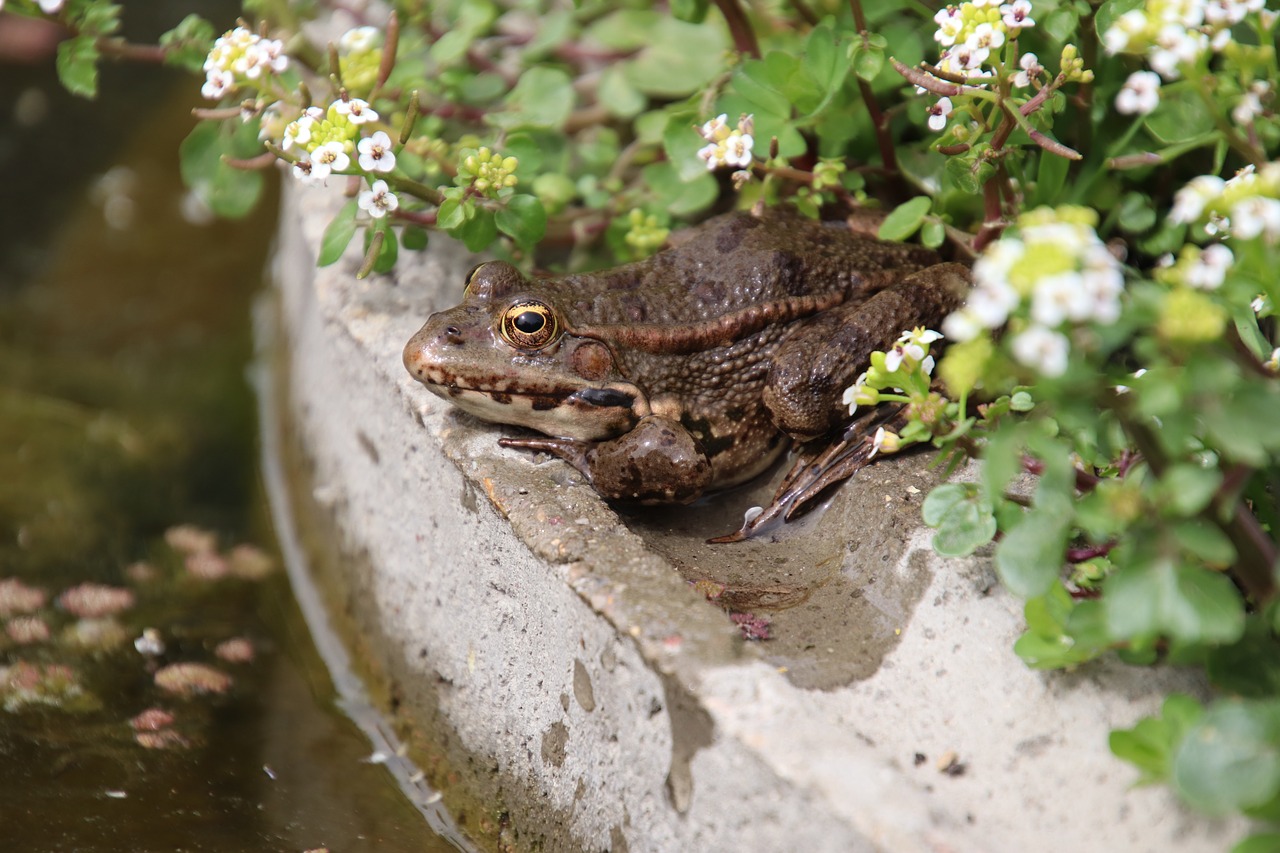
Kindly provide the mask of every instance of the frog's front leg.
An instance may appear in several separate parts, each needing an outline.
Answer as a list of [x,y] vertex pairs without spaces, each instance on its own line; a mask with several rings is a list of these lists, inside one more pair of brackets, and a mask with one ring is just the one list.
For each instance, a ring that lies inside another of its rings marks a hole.
[[641,419],[632,430],[615,439],[600,441],[548,438],[502,438],[501,446],[548,452],[567,461],[584,474],[597,492],[607,499],[632,501],[649,504],[686,503],[698,498],[713,480],[711,465],[699,442],[680,424],[651,414]]

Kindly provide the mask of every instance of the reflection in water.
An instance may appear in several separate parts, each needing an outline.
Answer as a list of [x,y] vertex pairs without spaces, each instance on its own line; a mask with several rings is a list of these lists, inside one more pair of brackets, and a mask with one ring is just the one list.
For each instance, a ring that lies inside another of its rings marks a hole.
[[[6,850],[453,850],[430,833],[355,725],[337,710],[332,686],[276,561],[255,466],[253,399],[244,373],[251,354],[248,304],[259,283],[273,223],[269,204],[243,223],[209,222],[195,212],[177,180],[176,150],[188,122],[189,98],[183,96],[148,124],[130,112],[126,151],[93,184],[76,183],[75,170],[15,169],[34,136],[0,123],[0,157],[7,159],[5,209],[42,223],[39,231],[6,222],[0,236],[0,356],[0,589],[0,825]],[[10,113],[23,98],[57,99],[50,80],[38,80],[0,103]],[[43,184],[64,170],[73,186],[42,195]],[[52,110],[37,131],[55,137],[59,112]],[[69,199],[52,211],[31,199]]]

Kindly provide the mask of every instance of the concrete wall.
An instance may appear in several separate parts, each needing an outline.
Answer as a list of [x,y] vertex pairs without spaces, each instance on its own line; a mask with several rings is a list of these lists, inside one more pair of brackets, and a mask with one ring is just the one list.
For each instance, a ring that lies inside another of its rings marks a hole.
[[[821,518],[783,532],[778,541],[706,547],[705,535],[729,531],[770,486],[716,498],[689,511],[616,515],[565,464],[497,447],[502,430],[461,415],[411,381],[401,366],[400,348],[430,312],[457,302],[471,257],[439,235],[421,257],[403,251],[397,276],[355,281],[356,254],[319,271],[312,261],[331,207],[322,193],[289,187],[284,208],[277,273],[289,350],[286,386],[291,417],[310,462],[313,496],[349,559],[335,591],[371,670],[382,678],[399,724],[418,730],[419,761],[446,781],[467,825],[495,831],[511,849],[647,851],[699,850],[928,851],[1224,850],[1244,829],[1186,813],[1164,789],[1133,789],[1134,772],[1107,751],[1107,731],[1153,711],[1167,690],[1201,688],[1178,673],[1093,664],[1072,674],[1030,672],[1010,651],[1021,625],[1020,606],[997,586],[988,560],[944,561],[934,557],[918,521],[920,502],[934,480],[922,457],[881,462],[841,490]],[[721,607],[707,602],[692,581],[723,586],[722,603],[772,618],[774,640],[746,644]],[[938,764],[949,753],[961,767],[943,773]]]

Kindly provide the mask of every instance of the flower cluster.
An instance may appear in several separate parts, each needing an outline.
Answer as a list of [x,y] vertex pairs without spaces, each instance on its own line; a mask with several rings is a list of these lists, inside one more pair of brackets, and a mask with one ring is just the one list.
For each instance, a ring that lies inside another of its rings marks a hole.
[[[294,163],[294,172],[297,177],[313,183],[322,183],[334,172],[342,172],[350,168],[350,156],[357,151],[356,141],[360,132],[360,126],[378,120],[378,114],[364,100],[350,98],[336,100],[325,110],[313,106],[284,128],[281,146],[284,150],[299,149],[299,157]],[[371,137],[361,140],[358,147],[360,167],[366,171],[389,172],[395,166],[395,156],[391,149],[391,140],[385,132],[377,131]]]
[[216,40],[203,65],[206,79],[201,91],[204,97],[211,100],[219,100],[239,86],[258,83],[265,75],[282,73],[288,66],[288,57],[283,53],[283,41],[264,38],[243,27],[237,27]]
[[730,129],[727,124],[727,115],[723,114],[706,122],[699,129],[699,133],[709,143],[698,151],[698,156],[706,162],[708,170],[714,170],[723,166],[735,167],[742,170],[749,169],[753,161],[752,149],[754,144],[753,132],[754,128],[754,120],[752,115],[742,115],[735,128]]
[[1007,38],[1016,38],[1022,29],[1033,27],[1035,22],[1031,16],[1032,8],[1029,0],[1016,0],[1012,3],[1000,4],[991,0],[970,0],[957,6],[949,6],[938,11],[934,18],[939,27],[934,35],[935,41],[944,48],[938,63],[941,70],[967,77],[985,77],[991,75],[981,67],[990,62],[992,53],[1004,45]]
[[641,208],[634,208],[628,214],[627,223],[629,227],[623,238],[626,245],[632,249],[636,257],[642,258],[651,255],[664,246],[671,230],[654,214],[646,214]]
[[1039,208],[1019,216],[1016,229],[989,246],[973,267],[974,287],[965,306],[947,317],[942,328],[949,339],[971,341],[984,329],[996,329],[1009,322],[1015,333],[1009,344],[1016,361],[1051,378],[1065,373],[1070,344],[1062,329],[1067,324],[1086,322],[1112,324],[1119,316],[1123,278],[1118,261],[1096,235],[1097,214],[1090,209],[1071,206]]
[[1221,232],[1240,240],[1250,240],[1261,236],[1268,245],[1280,244],[1280,162],[1271,162],[1258,169],[1248,165],[1228,181],[1210,174],[1195,178],[1176,194],[1169,220],[1176,223],[1201,223],[1208,234],[1215,235]]
[[[1207,55],[1226,52],[1234,44],[1232,29],[1252,14],[1257,15],[1263,29],[1270,30],[1275,23],[1276,13],[1264,9],[1264,0],[1151,0],[1143,5],[1120,16],[1102,35],[1105,48],[1109,54],[1125,53],[1144,57],[1151,68],[1166,81],[1179,79]],[[1117,98],[1116,109],[1123,113],[1143,115],[1153,110],[1158,102],[1160,81],[1132,75]],[[1246,124],[1263,111],[1263,99],[1270,95],[1273,86],[1267,80],[1257,80],[1246,86],[1233,111],[1233,117],[1238,124]]]
[[460,186],[470,186],[476,193],[496,199],[502,190],[515,187],[519,181],[515,173],[519,162],[516,157],[503,155],[486,147],[481,147],[475,152],[464,157],[459,167],[455,182]]
[[340,37],[337,46],[339,61],[339,70],[343,86],[353,92],[368,93],[375,86],[382,58],[381,34],[377,28],[370,26],[364,26],[349,30]]
[[1187,245],[1182,248],[1176,261],[1171,254],[1164,258],[1154,272],[1154,277],[1161,282],[1204,290],[1216,290],[1221,287],[1234,261],[1234,255],[1226,245],[1214,244],[1203,249],[1194,245]]
[[[854,384],[844,390],[841,403],[849,407],[850,416],[856,413],[858,407],[874,405],[887,400],[907,402],[927,396],[935,363],[934,357],[930,353],[930,345],[944,337],[938,332],[918,327],[905,331],[888,351],[871,353],[870,367],[858,377]],[[897,397],[881,393],[888,389],[907,396]]]

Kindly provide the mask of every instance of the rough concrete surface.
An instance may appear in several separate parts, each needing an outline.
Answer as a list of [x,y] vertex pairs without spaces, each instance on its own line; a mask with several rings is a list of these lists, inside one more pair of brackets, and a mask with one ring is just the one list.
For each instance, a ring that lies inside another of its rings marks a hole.
[[[1201,690],[1185,673],[1101,664],[1068,674],[1031,672],[1010,650],[1022,624],[1019,604],[998,587],[988,559],[943,560],[932,555],[918,506],[936,476],[919,456],[878,463],[840,490],[822,517],[782,531],[777,541],[708,547],[702,539],[737,528],[742,512],[770,490],[768,482],[685,509],[614,512],[565,464],[496,446],[503,429],[461,415],[412,381],[401,366],[401,348],[430,312],[457,302],[471,258],[440,236],[422,257],[403,251],[397,275],[355,281],[355,253],[319,271],[312,261],[329,212],[315,196],[289,192],[286,199],[277,269],[290,364],[286,381],[295,426],[311,462],[315,498],[331,515],[346,553],[361,556],[341,582],[340,596],[368,633],[360,643],[403,698],[397,713],[449,739],[489,778],[480,795],[494,798],[513,849],[645,851],[790,850],[821,851],[1221,851],[1246,828],[1188,813],[1162,788],[1134,789],[1135,772],[1107,752],[1107,732],[1154,711],[1168,690]],[[724,609],[769,616],[775,639],[747,644]],[[718,603],[709,603],[690,581],[725,587]]]

